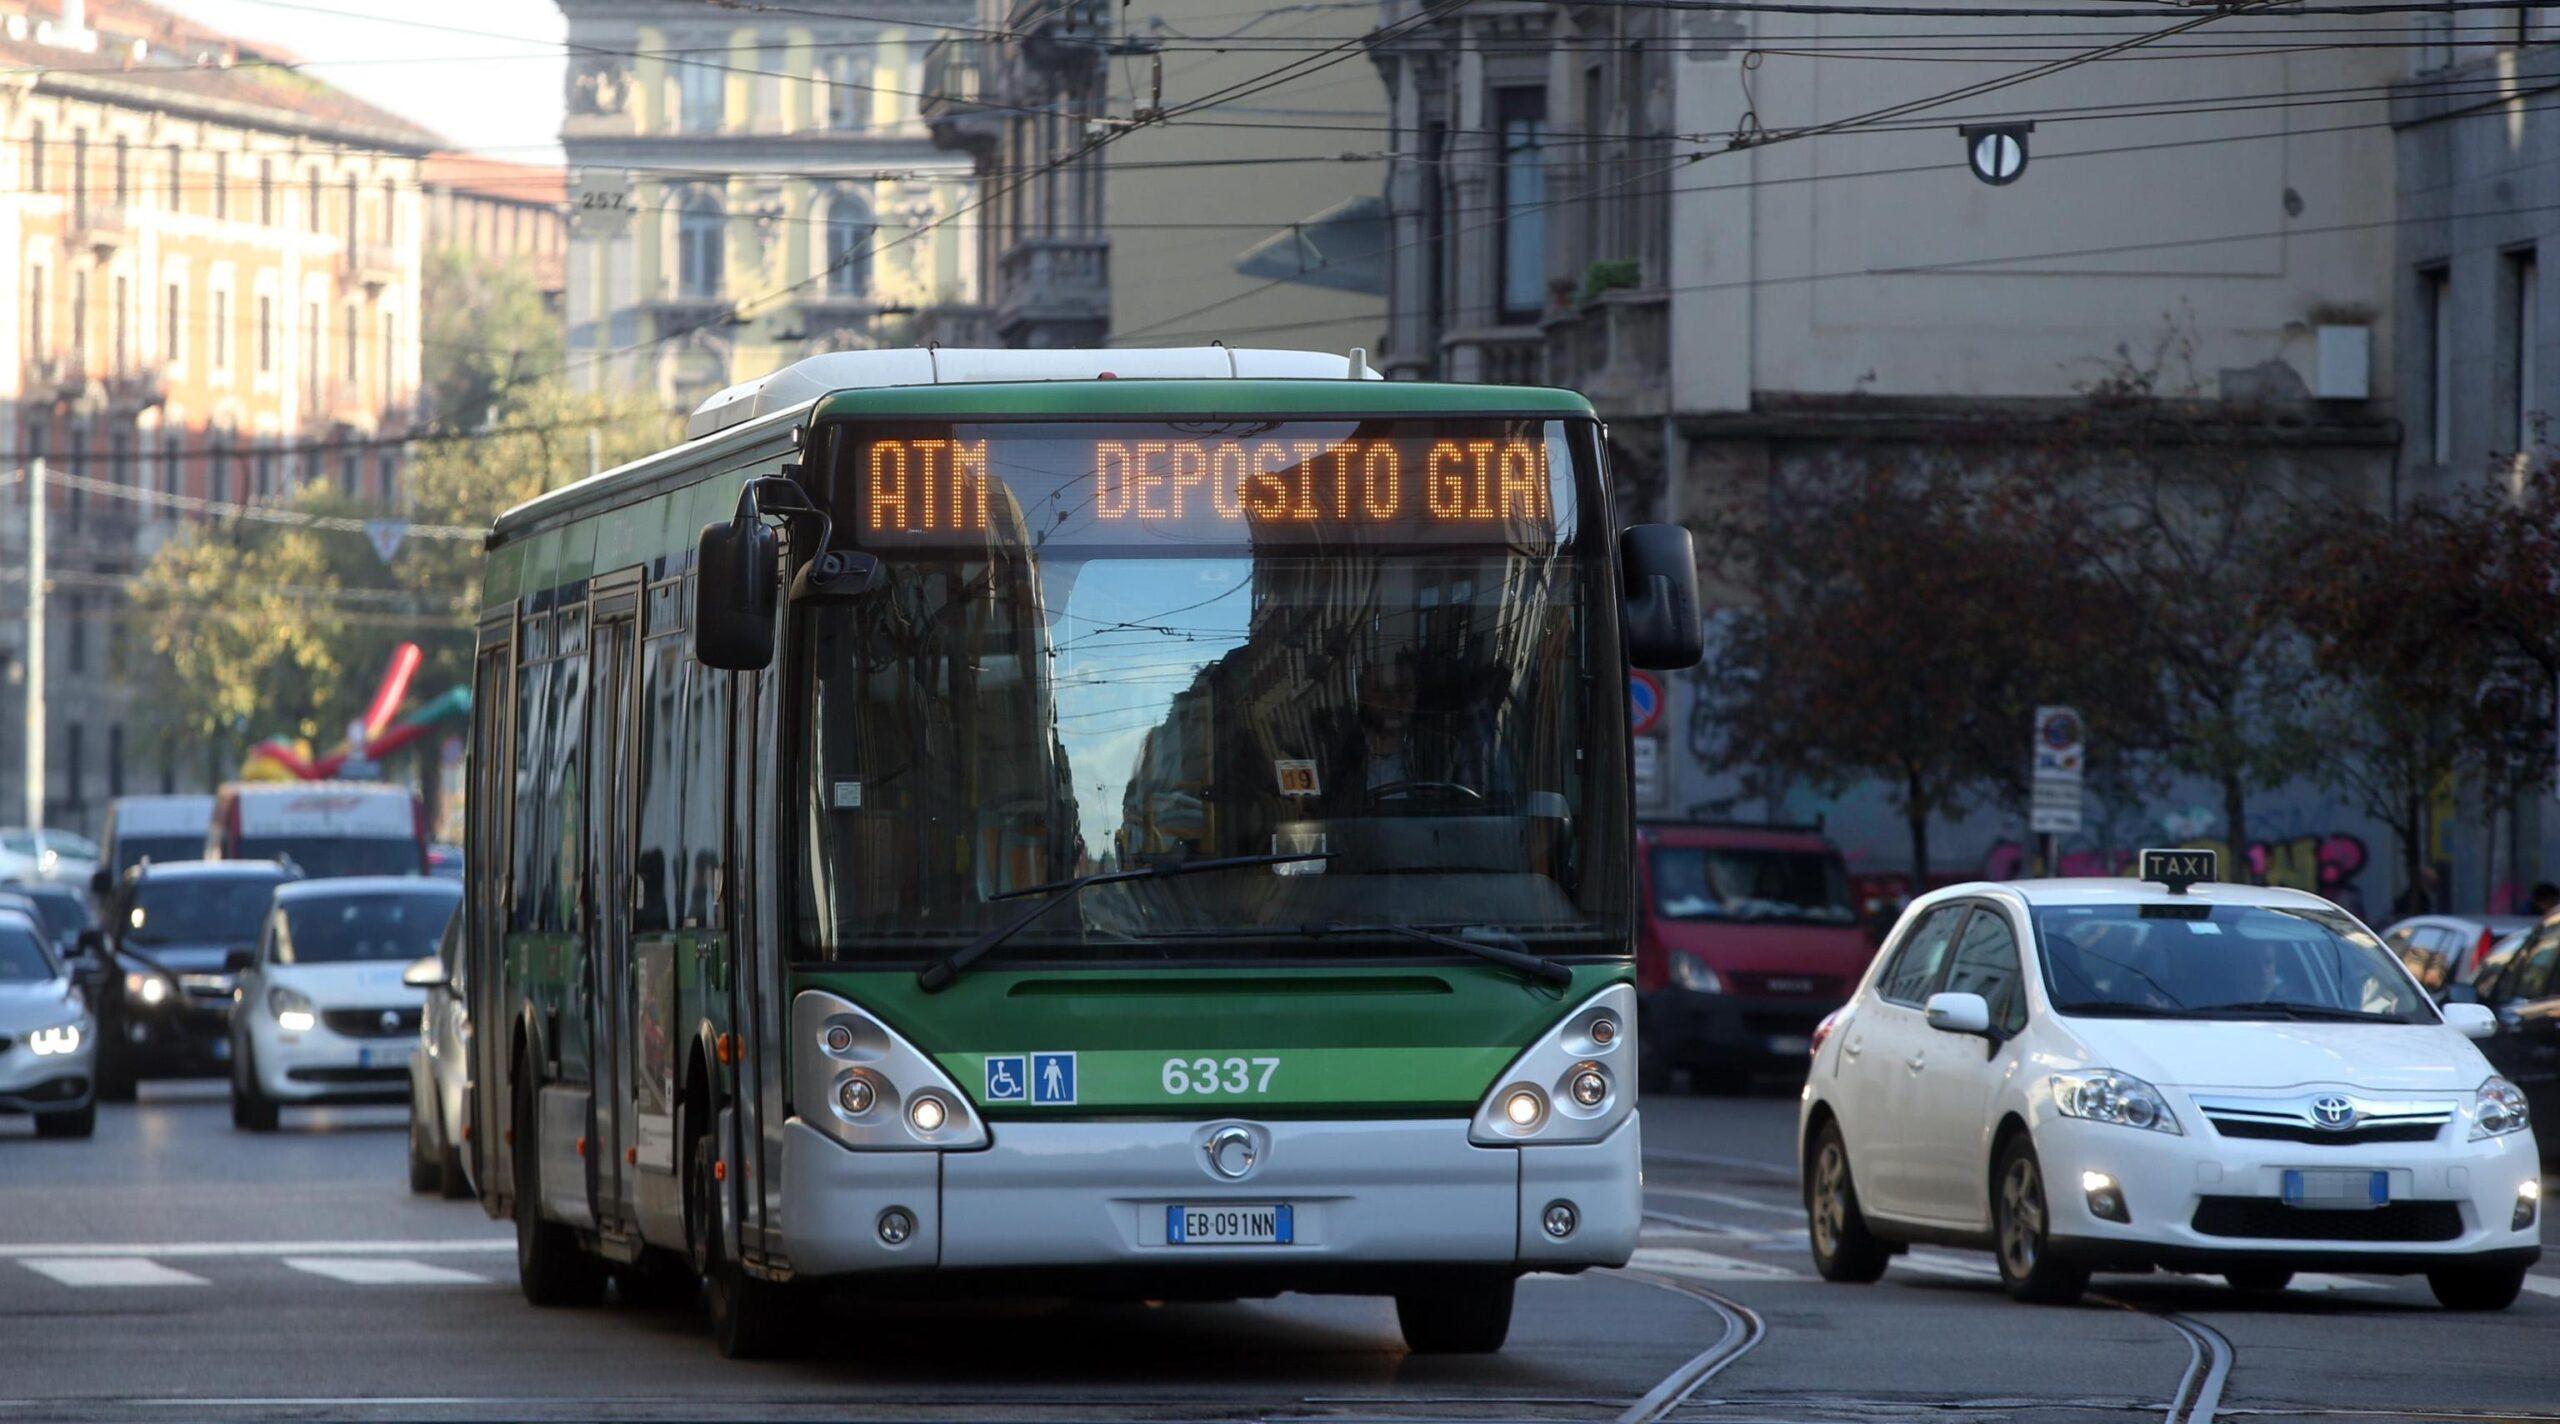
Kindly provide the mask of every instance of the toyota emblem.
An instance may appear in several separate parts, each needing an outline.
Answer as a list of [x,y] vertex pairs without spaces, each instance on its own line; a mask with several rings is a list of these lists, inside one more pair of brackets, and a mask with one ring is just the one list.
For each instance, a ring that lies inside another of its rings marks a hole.
[[2311,1106],[2313,1118],[2320,1127],[2330,1130],[2346,1130],[2355,1125],[2358,1115],[2354,1106],[2345,1096],[2329,1095],[2316,1099]]

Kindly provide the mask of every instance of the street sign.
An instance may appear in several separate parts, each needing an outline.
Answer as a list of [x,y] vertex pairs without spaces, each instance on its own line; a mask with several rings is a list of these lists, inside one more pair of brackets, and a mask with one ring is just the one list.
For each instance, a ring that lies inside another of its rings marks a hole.
[[382,562],[389,564],[403,543],[410,527],[409,521],[397,519],[372,519],[364,521],[364,533]]
[[1651,732],[1661,720],[1665,698],[1661,681],[1649,671],[1635,670],[1630,673],[1629,695],[1632,732],[1639,737]]
[[2014,182],[2022,175],[2028,161],[2028,135],[2036,127],[2032,122],[1960,126],[1959,133],[1965,144],[1968,167],[1979,181],[1994,186],[2005,186]]
[[2085,768],[2085,728],[2075,710],[2066,706],[2042,706],[2035,711],[2031,737],[2030,830],[2037,835],[2067,835],[2082,829],[2083,783]]
[[1646,810],[1659,809],[1667,803],[1669,790],[1664,772],[1663,740],[1659,737],[1639,736],[1633,742],[1633,782],[1638,808]]

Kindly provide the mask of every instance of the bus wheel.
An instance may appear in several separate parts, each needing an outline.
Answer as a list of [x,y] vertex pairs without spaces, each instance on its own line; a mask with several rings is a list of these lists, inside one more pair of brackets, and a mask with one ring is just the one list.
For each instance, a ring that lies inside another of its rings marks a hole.
[[1517,1279],[1504,1278],[1496,1282],[1473,1282],[1395,1296],[1398,1320],[1409,1349],[1415,1353],[1488,1353],[1501,1349],[1507,1337],[1513,1311]]
[[796,1353],[801,1342],[799,1301],[789,1287],[749,1275],[741,1264],[728,1256],[717,1199],[716,1140],[707,1123],[694,1133],[687,1177],[688,1225],[696,1238],[689,1244],[695,1259],[703,1264],[704,1300],[715,1345],[724,1357],[735,1359],[776,1359]]
[[575,1306],[595,1304],[601,1297],[606,1278],[603,1263],[582,1250],[573,1231],[564,1224],[542,1220],[539,1204],[538,1116],[534,1096],[528,1084],[517,1094],[514,1177],[514,1217],[520,1285],[527,1302],[537,1306]]

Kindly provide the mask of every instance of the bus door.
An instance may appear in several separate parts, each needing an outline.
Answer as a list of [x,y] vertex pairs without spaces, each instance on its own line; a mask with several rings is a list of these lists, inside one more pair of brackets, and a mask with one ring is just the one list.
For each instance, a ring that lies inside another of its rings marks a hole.
[[[515,652],[513,610],[482,625],[473,686],[472,727],[466,796],[467,958],[465,1013],[470,1032],[468,1121],[472,1128],[465,1139],[472,1180],[485,1200],[513,1187],[503,1177],[511,1168],[510,1154],[487,1147],[502,1140],[503,1056],[507,1049],[504,950],[513,887],[510,834],[514,818],[515,767],[513,755]],[[446,1124],[447,1133],[460,1132],[464,1124]]]
[[738,1037],[735,1145],[747,1170],[730,1175],[737,1192],[732,1204],[743,1250],[762,1255],[767,1243],[766,1201],[772,1188],[770,1168],[780,1159],[765,1141],[767,1126],[782,1124],[781,1016],[779,956],[771,942],[779,922],[778,875],[741,873],[746,868],[780,866],[774,839],[778,826],[764,788],[775,784],[774,758],[781,739],[766,728],[777,673],[769,670],[733,678],[730,807],[725,860],[730,932],[724,966],[731,1022]]
[[591,1053],[591,1148],[587,1155],[598,1227],[633,1221],[632,1171],[624,1150],[633,1140],[628,1120],[633,1019],[629,943],[634,841],[633,789],[635,665],[638,646],[638,582],[599,580],[590,621],[587,729],[589,777],[585,801],[588,877],[588,957],[595,1038]]

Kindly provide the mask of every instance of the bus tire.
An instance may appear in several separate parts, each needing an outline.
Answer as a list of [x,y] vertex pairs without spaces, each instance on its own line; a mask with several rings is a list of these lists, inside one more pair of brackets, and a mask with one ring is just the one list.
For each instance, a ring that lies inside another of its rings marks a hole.
[[785,1358],[797,1353],[802,1344],[800,1301],[788,1286],[749,1275],[743,1265],[729,1256],[717,1209],[716,1138],[706,1121],[694,1133],[687,1175],[688,1221],[697,1238],[689,1244],[695,1260],[703,1262],[703,1298],[715,1346],[724,1357],[743,1360]]
[[542,1219],[539,1206],[538,1119],[534,1095],[528,1085],[519,1088],[516,1111],[514,1219],[520,1287],[528,1302],[539,1307],[592,1305],[601,1298],[607,1277],[603,1262],[583,1251],[573,1230],[563,1224]]
[[424,1138],[422,1121],[413,1107],[408,1130],[408,1178],[410,1191],[418,1195],[439,1192],[442,1186],[442,1173]]
[[1421,1354],[1471,1354],[1497,1352],[1505,1343],[1513,1314],[1517,1279],[1506,1277],[1494,1282],[1471,1282],[1396,1295],[1395,1300],[1398,1321],[1410,1352]]

